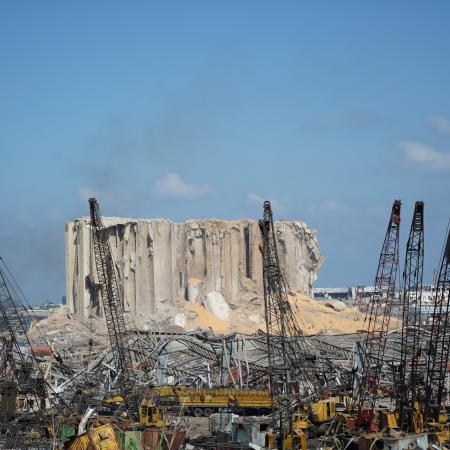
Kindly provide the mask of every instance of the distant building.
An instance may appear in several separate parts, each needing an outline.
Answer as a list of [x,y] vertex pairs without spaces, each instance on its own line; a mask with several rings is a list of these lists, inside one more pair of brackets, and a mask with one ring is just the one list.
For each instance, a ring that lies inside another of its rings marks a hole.
[[61,308],[61,304],[48,300],[47,299],[44,303],[35,306],[35,310],[41,310],[46,311],[59,308],[60,306]]
[[349,300],[353,298],[352,292],[352,288],[348,287],[339,287],[335,288],[313,288],[312,290],[314,298],[318,300],[333,299],[342,300],[340,301],[345,301]]
[[[312,289],[313,297],[318,301],[330,299],[335,299],[354,304],[367,304],[371,297],[373,296],[375,288],[374,286],[352,286],[350,287],[316,288]],[[436,294],[436,290],[434,286],[425,284],[422,290],[422,309],[428,311]],[[400,290],[396,288],[395,297],[395,303],[398,304],[401,298]]]

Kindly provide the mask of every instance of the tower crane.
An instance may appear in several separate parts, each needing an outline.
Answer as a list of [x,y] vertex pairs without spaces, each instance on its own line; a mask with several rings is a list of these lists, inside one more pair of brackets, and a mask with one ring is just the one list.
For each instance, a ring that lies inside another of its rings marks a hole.
[[132,387],[131,375],[132,365],[131,353],[124,343],[124,338],[126,330],[125,324],[122,295],[119,288],[109,241],[109,230],[104,225],[101,217],[99,205],[95,198],[89,198],[91,225],[91,233],[94,251],[95,262],[101,294],[104,311],[113,357],[118,378],[117,384],[120,391],[126,396]]
[[421,341],[421,307],[424,257],[424,202],[416,202],[407,244],[403,275],[402,312],[401,355],[399,370],[398,397],[397,407],[400,429],[406,432],[421,432],[423,424],[423,418],[420,405],[421,389],[423,381],[423,371]]
[[357,406],[356,426],[369,428],[372,423],[386,344],[386,337],[389,325],[392,304],[395,294],[396,276],[398,271],[399,255],[399,242],[400,220],[401,200],[395,200],[392,207],[388,225],[379,259],[373,293],[371,297],[368,313],[366,317],[367,327],[364,343],[364,354],[361,381],[353,406]]

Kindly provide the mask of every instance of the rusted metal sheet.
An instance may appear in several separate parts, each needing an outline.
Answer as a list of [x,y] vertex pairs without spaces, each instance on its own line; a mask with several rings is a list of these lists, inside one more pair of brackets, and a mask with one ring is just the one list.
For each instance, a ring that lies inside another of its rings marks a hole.
[[186,436],[186,431],[184,430],[179,430],[181,431],[171,432],[169,431],[165,436],[167,440],[166,441],[164,447],[168,449],[169,450],[177,450],[180,448],[184,441]]
[[148,428],[143,431],[142,436],[142,440],[143,450],[156,450],[158,447],[158,445],[160,437],[160,430],[156,428]]
[[17,387],[15,383],[10,381],[7,381],[0,384],[0,411],[3,414],[16,412],[16,407]]
[[53,352],[50,346],[49,346],[45,344],[36,344],[31,346],[31,351],[33,355],[38,356],[52,356]]

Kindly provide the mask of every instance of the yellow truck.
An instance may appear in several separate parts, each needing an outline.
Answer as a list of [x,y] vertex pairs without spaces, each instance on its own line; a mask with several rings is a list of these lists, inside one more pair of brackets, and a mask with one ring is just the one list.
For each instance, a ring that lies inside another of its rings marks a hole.
[[198,388],[187,386],[159,386],[154,389],[155,402],[159,405],[167,406],[169,408],[179,408],[181,412],[187,415],[193,415],[197,417],[204,416],[208,417],[214,412],[226,410],[239,411],[243,411],[251,413],[261,413],[269,411],[272,406],[272,399],[268,390],[262,389],[234,388]]
[[[204,416],[208,417],[212,413],[217,411],[226,410],[246,412],[254,414],[270,412],[272,405],[272,399],[268,389],[228,388],[198,388],[187,386],[159,386],[154,388],[155,403],[169,408],[175,407],[180,409],[185,415]],[[331,397],[309,404],[310,417],[312,421],[317,424],[325,423],[331,421],[335,416],[338,409],[346,408],[342,398],[336,397]]]

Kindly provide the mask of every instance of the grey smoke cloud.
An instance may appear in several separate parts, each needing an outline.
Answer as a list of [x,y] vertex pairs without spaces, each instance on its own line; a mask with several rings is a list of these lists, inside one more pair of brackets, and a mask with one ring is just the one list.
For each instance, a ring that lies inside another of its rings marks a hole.
[[2,220],[0,227],[0,251],[3,258],[24,292],[30,303],[39,303],[48,299],[59,301],[65,293],[65,268],[64,245],[64,224],[52,222],[48,223],[24,223],[16,217],[11,217],[9,221]]

